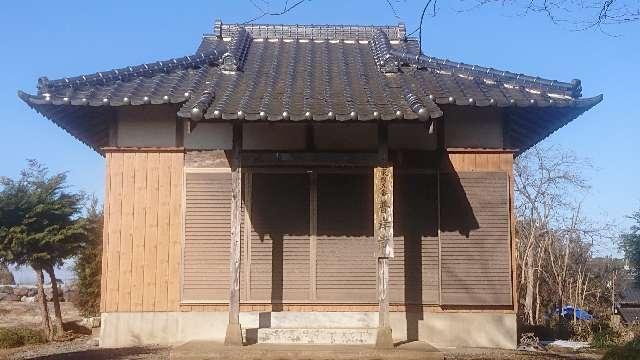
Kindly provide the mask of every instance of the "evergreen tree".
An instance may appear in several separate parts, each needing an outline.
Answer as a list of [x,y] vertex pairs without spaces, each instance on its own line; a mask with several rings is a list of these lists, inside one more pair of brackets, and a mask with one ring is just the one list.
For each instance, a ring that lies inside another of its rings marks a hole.
[[80,311],[83,316],[98,316],[100,312],[100,298],[102,247],[103,214],[98,205],[97,200],[93,197],[86,215],[87,231],[87,242],[85,247],[79,252],[74,268],[77,279],[78,292],[78,296],[75,302]]
[[[86,236],[85,220],[78,218],[84,202],[84,194],[68,191],[67,177],[64,172],[49,177],[47,168],[34,160],[29,160],[27,168],[22,171],[18,179],[0,178],[0,262],[22,266],[31,266],[36,274],[42,319],[42,326],[45,338],[51,340],[55,335],[63,333],[63,326],[54,267],[63,265],[64,260],[76,255],[85,242]],[[49,320],[48,311],[44,289],[44,272],[48,273],[52,283],[54,309],[56,318],[53,329]]]

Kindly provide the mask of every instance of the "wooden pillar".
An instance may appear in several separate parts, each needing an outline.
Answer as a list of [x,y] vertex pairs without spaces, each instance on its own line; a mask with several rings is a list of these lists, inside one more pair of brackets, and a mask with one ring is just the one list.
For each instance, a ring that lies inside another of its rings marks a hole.
[[240,255],[241,237],[240,237],[242,209],[242,181],[241,160],[242,138],[242,123],[236,122],[233,126],[233,141],[231,159],[231,165],[232,199],[231,203],[230,272],[229,313],[229,323],[227,329],[225,340],[225,345],[234,346],[242,346],[242,334],[239,320],[240,298]]
[[378,124],[378,145],[380,165],[374,168],[374,190],[374,237],[376,241],[377,273],[377,291],[379,306],[379,322],[376,340],[376,348],[393,348],[392,332],[390,322],[389,299],[389,259],[394,257],[393,240],[393,168],[388,161],[387,130],[386,125]]

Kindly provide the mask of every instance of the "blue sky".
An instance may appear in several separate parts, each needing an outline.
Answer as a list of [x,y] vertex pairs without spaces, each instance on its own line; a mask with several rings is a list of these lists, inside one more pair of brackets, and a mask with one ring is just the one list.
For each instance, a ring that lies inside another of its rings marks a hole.
[[[69,170],[69,181],[79,189],[102,196],[104,180],[104,161],[99,155],[29,108],[16,97],[17,89],[34,92],[37,78],[46,74],[50,79],[99,71],[194,53],[203,33],[210,32],[214,19],[219,18],[228,23],[246,21],[258,13],[249,0],[227,1],[185,1],[179,6],[165,6],[164,2],[146,0],[97,2],[71,0],[51,2],[25,0],[7,2],[0,13],[1,55],[0,80],[0,176],[16,176],[27,158],[35,158],[47,164],[53,172]],[[624,226],[629,224],[623,217],[640,207],[640,168],[638,144],[640,129],[639,85],[640,81],[640,23],[608,28],[614,37],[595,30],[577,31],[554,24],[542,15],[518,16],[518,9],[495,6],[460,12],[466,3],[457,1],[440,2],[440,10],[435,18],[426,17],[423,33],[423,52],[434,56],[565,81],[577,78],[582,80],[584,96],[606,95],[602,103],[546,140],[590,159],[596,169],[588,173],[592,189],[584,204],[588,215],[597,219],[614,219]],[[262,18],[260,22],[288,23],[393,24],[399,22],[384,0],[355,1],[311,0],[282,16]],[[414,30],[422,1],[392,0],[409,30]],[[285,1],[253,0],[260,4],[271,3],[274,10]]]

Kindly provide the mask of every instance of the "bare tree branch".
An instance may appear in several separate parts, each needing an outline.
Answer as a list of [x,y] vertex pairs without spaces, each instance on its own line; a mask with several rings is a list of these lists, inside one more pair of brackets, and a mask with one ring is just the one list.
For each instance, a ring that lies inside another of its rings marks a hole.
[[[312,0],[299,0],[289,6],[289,1],[287,0],[284,2],[284,6],[282,10],[274,12],[270,11],[268,7],[263,7],[257,4],[256,0],[249,0],[250,2],[260,13],[256,16],[242,23],[243,24],[249,24],[262,18],[268,16],[278,16],[286,14],[300,5],[305,2],[309,2]],[[263,1],[267,6],[270,3]]]

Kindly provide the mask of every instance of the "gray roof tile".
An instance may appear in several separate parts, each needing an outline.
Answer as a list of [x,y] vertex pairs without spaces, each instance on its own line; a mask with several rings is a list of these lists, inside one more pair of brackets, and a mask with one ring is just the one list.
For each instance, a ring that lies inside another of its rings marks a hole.
[[[53,106],[61,106],[70,111],[69,106],[105,107],[171,103],[179,105],[178,117],[195,120],[231,120],[240,117],[247,121],[319,121],[424,120],[441,117],[446,106],[502,107],[517,125],[525,116],[549,116],[549,124],[534,136],[521,135],[522,139],[515,144],[524,150],[599,102],[601,97],[582,99],[580,81],[565,83],[418,55],[416,40],[405,38],[405,26],[238,25],[217,23],[214,35],[205,35],[196,53],[190,56],[76,77],[53,80],[42,78],[39,82],[37,95],[19,94],[27,103],[51,118]],[[66,116],[64,111],[54,111],[56,118]]]

